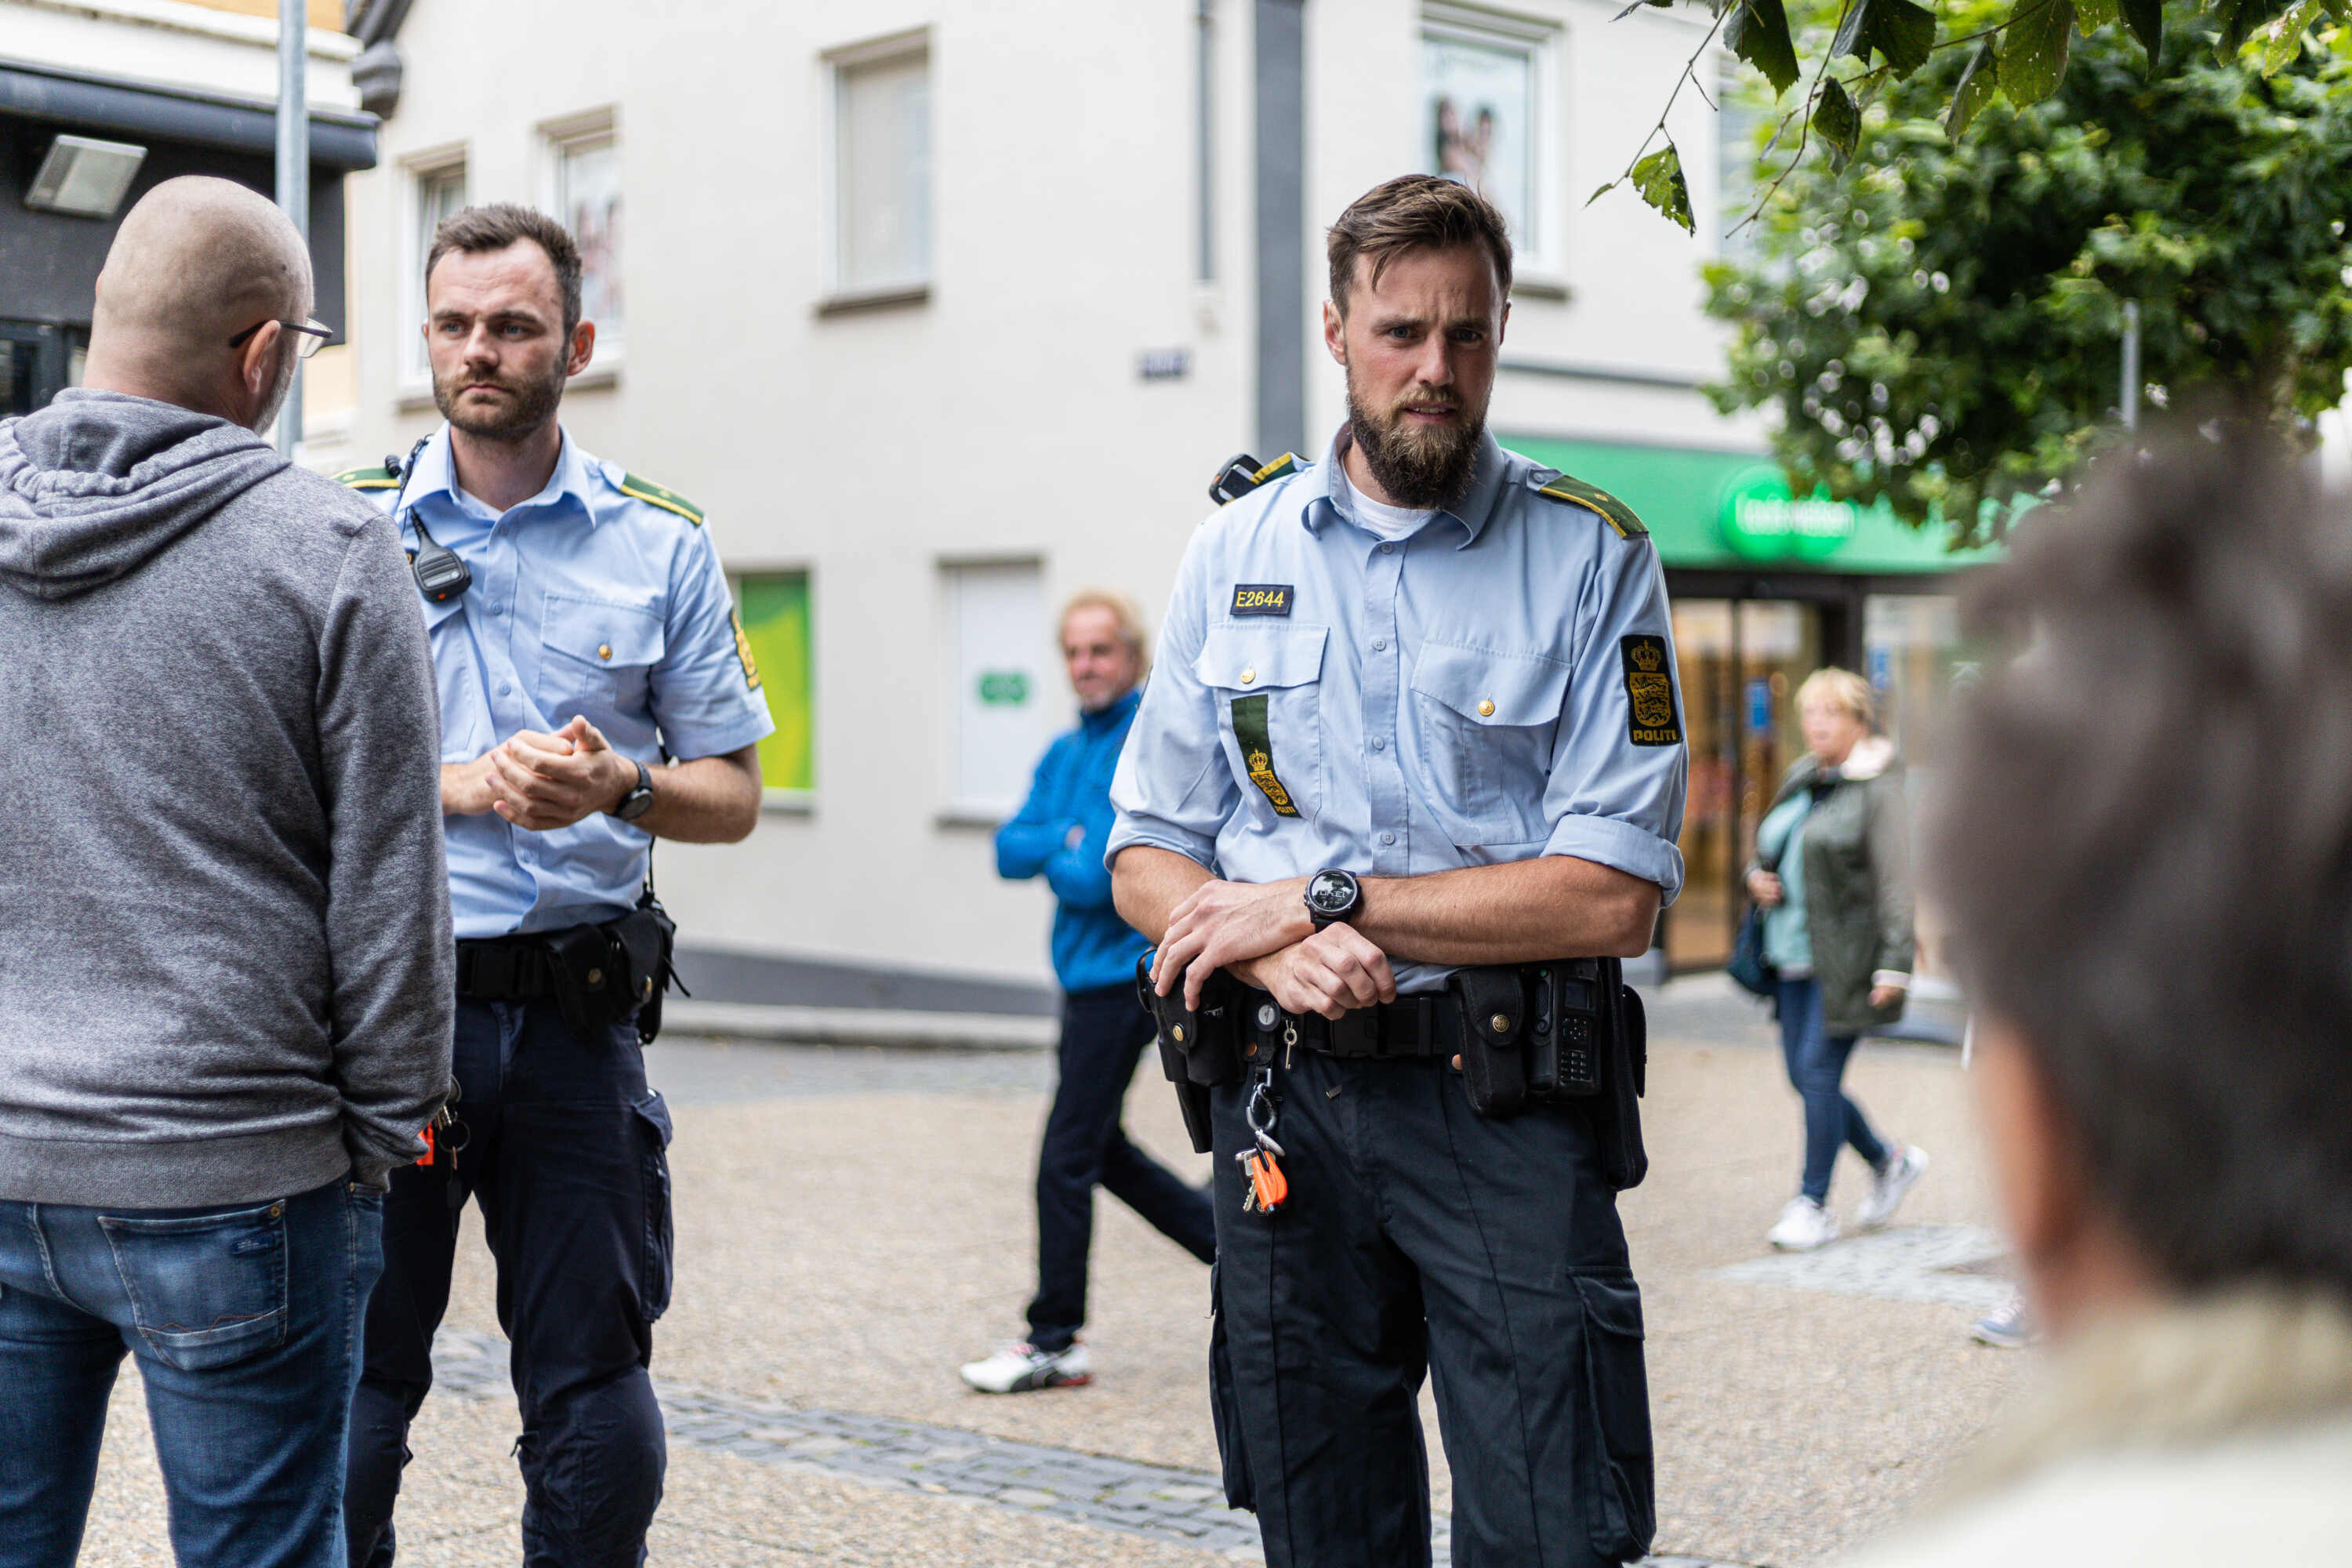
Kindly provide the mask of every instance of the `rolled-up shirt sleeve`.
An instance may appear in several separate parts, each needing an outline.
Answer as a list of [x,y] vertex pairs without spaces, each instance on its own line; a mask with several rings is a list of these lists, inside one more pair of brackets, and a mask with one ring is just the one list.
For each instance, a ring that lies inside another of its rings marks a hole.
[[[1687,771],[1683,689],[1675,664],[1668,599],[1654,549],[1645,537],[1606,551],[1578,606],[1579,638],[1544,799],[1551,830],[1542,853],[1590,860],[1657,884],[1668,904],[1679,893],[1685,872],[1678,839],[1685,805]],[[1662,700],[1672,710],[1660,724]],[[1638,684],[1643,711],[1634,710]]]
[[1116,815],[1102,861],[1108,869],[1124,848],[1139,844],[1165,848],[1213,868],[1218,836],[1239,805],[1238,791],[1223,752],[1215,700],[1195,668],[1206,630],[1206,530],[1188,548],[1167,610],[1155,663],[1114,775],[1109,797]]

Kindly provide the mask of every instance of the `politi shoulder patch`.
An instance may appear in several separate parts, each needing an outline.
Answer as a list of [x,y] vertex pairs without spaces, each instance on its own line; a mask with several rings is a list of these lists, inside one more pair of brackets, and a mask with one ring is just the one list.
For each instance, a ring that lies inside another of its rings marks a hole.
[[705,514],[701,509],[668,489],[635,475],[625,473],[618,488],[625,494],[679,515],[698,527],[704,523]]
[[1679,745],[1683,740],[1674,687],[1672,660],[1664,637],[1641,633],[1620,637],[1622,672],[1629,701],[1629,742],[1639,747]]
[[1630,507],[1605,490],[1562,474],[1538,488],[1538,492],[1549,498],[1579,505],[1600,515],[1623,539],[1645,538],[1649,531]]
[[354,468],[333,476],[333,482],[350,488],[360,489],[397,489],[398,481],[387,468],[379,467]]
[[748,689],[756,689],[761,688],[761,682],[751,646],[739,613],[730,612],[736,649]]

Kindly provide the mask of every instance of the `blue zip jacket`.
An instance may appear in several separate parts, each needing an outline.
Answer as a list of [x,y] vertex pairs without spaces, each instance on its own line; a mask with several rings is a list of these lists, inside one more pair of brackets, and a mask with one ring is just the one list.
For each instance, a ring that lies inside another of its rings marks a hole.
[[[1139,689],[1130,691],[1100,712],[1081,714],[1080,726],[1056,738],[1039,763],[1027,798],[1015,816],[1000,826],[995,842],[999,875],[1008,879],[1026,879],[1043,874],[1059,901],[1052,933],[1052,958],[1058,981],[1066,993],[1132,984],[1135,963],[1150,944],[1116,914],[1104,856],[1114,816],[1108,795],[1112,776],[1139,702]],[[1083,831],[1075,847],[1068,842],[1073,826]]]

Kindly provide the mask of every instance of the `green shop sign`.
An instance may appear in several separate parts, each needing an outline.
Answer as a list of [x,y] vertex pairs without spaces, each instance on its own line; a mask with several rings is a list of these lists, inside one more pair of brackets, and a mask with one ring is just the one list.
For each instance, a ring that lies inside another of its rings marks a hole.
[[1725,543],[1740,557],[1760,561],[1821,561],[1832,556],[1855,536],[1861,525],[1861,512],[1854,505],[1819,495],[1800,500],[1794,497],[1783,471],[1776,465],[1758,464],[1740,471],[1725,482],[1717,512],[1718,530]]

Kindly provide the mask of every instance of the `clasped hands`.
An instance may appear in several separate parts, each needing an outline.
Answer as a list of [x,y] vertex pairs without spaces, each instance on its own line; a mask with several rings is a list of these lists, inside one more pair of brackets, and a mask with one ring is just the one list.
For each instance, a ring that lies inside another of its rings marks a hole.
[[636,782],[635,764],[611,748],[604,735],[583,717],[576,717],[552,734],[522,730],[470,763],[460,764],[445,808],[461,816],[492,812],[510,824],[534,832],[565,828],[617,805]]
[[1316,930],[1303,901],[1305,879],[1251,884],[1210,879],[1175,906],[1155,955],[1151,977],[1156,993],[1165,996],[1181,984],[1187,1009],[1198,1008],[1205,984],[1220,967],[1271,994],[1286,1012],[1337,1019],[1351,1009],[1395,1000],[1396,984],[1386,954],[1354,927],[1339,922]]

